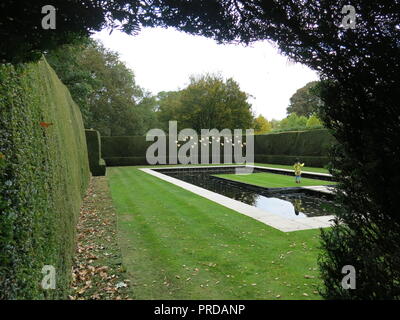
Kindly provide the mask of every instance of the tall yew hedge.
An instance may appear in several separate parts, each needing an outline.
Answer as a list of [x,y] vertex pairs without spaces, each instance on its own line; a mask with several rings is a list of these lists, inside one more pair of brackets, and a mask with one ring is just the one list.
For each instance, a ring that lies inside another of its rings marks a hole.
[[[89,173],[87,151],[81,114],[78,107],[73,101],[68,91],[44,59],[36,63],[13,66],[8,64],[0,65],[0,299],[35,299],[62,298],[66,296],[71,273],[71,264],[75,245],[75,228],[82,197],[88,185]],[[56,271],[56,290],[40,288],[43,276],[41,272],[44,265],[53,265]]]

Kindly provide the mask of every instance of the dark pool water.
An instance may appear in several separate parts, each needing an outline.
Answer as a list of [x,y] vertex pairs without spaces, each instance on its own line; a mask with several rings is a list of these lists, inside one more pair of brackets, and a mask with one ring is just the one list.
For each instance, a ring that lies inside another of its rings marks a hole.
[[[228,168],[207,169],[203,170],[197,168],[192,170],[188,169],[168,169],[156,170],[164,174],[234,199],[272,213],[289,218],[299,218],[329,215],[335,214],[341,208],[333,201],[332,196],[306,192],[300,192],[294,188],[286,189],[268,190],[260,188],[254,190],[243,185],[229,183],[221,179],[214,177],[215,174],[228,173],[234,173],[234,169]],[[256,169],[255,172],[260,172]]]

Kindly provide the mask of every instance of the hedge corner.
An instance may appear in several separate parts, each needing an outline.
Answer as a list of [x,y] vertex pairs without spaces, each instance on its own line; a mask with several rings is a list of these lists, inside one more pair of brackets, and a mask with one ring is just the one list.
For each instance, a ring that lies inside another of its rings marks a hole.
[[93,176],[105,176],[106,172],[106,166],[105,162],[101,157],[101,144],[100,135],[98,131],[91,129],[85,129],[86,139],[87,143],[88,151],[89,164],[90,170]]

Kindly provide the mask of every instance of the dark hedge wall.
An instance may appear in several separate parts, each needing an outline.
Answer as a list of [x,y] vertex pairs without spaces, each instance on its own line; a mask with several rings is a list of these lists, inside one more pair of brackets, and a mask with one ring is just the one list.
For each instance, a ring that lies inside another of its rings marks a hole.
[[93,176],[105,176],[106,170],[105,161],[101,157],[101,146],[100,135],[98,131],[91,129],[86,129],[85,132],[88,151],[89,160],[89,164],[90,170]]
[[[329,161],[328,156],[329,150],[335,141],[332,135],[325,129],[312,130],[293,132],[276,133],[263,135],[256,135],[254,140],[255,146],[255,162],[263,163],[282,164],[293,164],[296,158],[298,157],[309,166],[322,167],[328,164]],[[108,166],[146,165],[146,150],[153,142],[147,142],[144,136],[123,136],[121,137],[102,137],[102,155]]]
[[320,129],[316,130],[312,130],[292,132],[276,133],[264,135],[259,135],[255,136],[255,161],[260,163],[283,164],[293,164],[296,158],[300,158],[301,161],[306,163],[307,166],[322,167],[327,165],[329,161],[328,153],[330,149],[336,142],[333,136],[325,129]]
[[[48,299],[65,298],[70,282],[72,259],[75,246],[75,231],[82,198],[86,191],[89,179],[88,157],[81,114],[66,88],[60,81],[44,59],[37,63],[15,66],[7,65],[0,65],[0,218],[0,299]],[[44,265],[54,265],[56,272],[56,290],[43,290],[40,285],[43,277],[41,270]],[[41,122],[47,123],[48,127],[42,127]]]

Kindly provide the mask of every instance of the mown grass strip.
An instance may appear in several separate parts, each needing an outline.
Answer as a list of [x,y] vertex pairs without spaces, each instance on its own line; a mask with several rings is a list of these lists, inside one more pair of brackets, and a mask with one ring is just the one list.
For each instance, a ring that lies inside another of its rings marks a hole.
[[[257,166],[261,166],[274,168],[291,170],[294,171],[293,166],[291,165],[285,165],[271,164],[258,163],[254,164]],[[309,171],[307,172],[325,173],[329,173],[329,171],[328,169],[315,167],[304,166],[302,169],[304,172]]]

